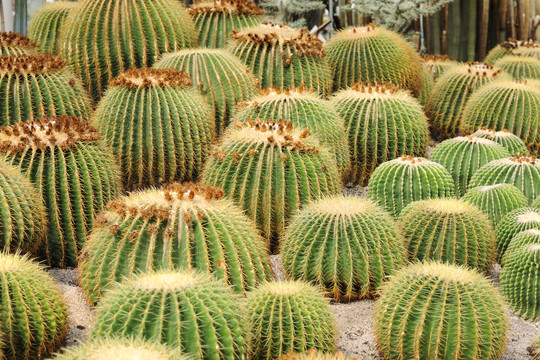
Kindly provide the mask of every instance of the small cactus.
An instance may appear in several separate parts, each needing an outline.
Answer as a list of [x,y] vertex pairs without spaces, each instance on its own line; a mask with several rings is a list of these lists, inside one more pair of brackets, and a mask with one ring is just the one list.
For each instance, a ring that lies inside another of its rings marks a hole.
[[540,227],[538,228],[531,228],[520,232],[513,236],[506,250],[504,255],[501,260],[501,265],[503,268],[514,250],[518,250],[525,245],[536,244],[540,244]]
[[540,210],[528,207],[524,207],[515,210],[507,214],[498,224],[496,230],[498,262],[502,264],[502,260],[505,253],[514,236],[523,231],[536,228],[540,228]]
[[2,359],[9,360],[28,360],[45,358],[61,346],[68,329],[67,309],[57,286],[41,265],[30,260],[28,256],[12,255],[0,252],[0,314],[0,328],[4,335],[0,354],[4,353]]
[[439,78],[447,71],[458,65],[458,63],[448,55],[433,55],[425,54],[421,56],[424,61],[424,66],[427,67],[432,74],[435,80]]
[[484,138],[494,141],[498,143],[507,149],[511,156],[528,155],[529,153],[527,148],[525,144],[521,138],[506,130],[497,131],[489,129],[484,127],[479,129],[470,136]]
[[381,164],[374,172],[368,184],[368,194],[370,199],[376,202],[394,216],[398,216],[405,207],[412,202],[425,199],[438,198],[453,197],[455,193],[455,186],[452,177],[448,171],[441,165],[423,158],[418,158],[410,156],[404,156]]
[[381,297],[376,306],[376,335],[379,348],[386,359],[449,359],[471,360],[475,359],[492,360],[500,359],[505,348],[508,323],[504,301],[489,280],[477,272],[455,265],[427,262],[412,265],[402,270],[382,287]]
[[0,32],[0,56],[7,56],[29,54],[34,54],[41,51],[36,43],[32,42],[29,38],[21,34],[13,32]]
[[65,1],[59,1],[47,4],[34,14],[28,28],[28,38],[40,45],[44,52],[51,54],[58,54],[60,46],[59,41],[60,34],[66,18],[71,11],[75,11],[79,6],[79,2]]
[[495,62],[494,65],[495,66],[509,74],[516,80],[533,79],[540,79],[540,60],[535,58],[522,56],[508,55],[500,59]]
[[324,353],[318,352],[314,350],[309,351],[300,353],[291,352],[286,354],[279,357],[278,360],[358,360],[355,358],[350,358],[346,357],[344,353],[340,352],[332,353]]
[[405,263],[405,253],[401,236],[396,232],[394,221],[385,211],[369,200],[360,198],[337,196],[313,202],[306,206],[293,217],[285,235],[282,247],[282,263],[288,278],[307,281],[322,288],[325,293],[336,301],[346,302],[373,296],[380,285],[391,275]]
[[238,297],[224,283],[215,279],[209,275],[191,271],[164,271],[144,273],[131,278],[117,285],[107,293],[96,310],[97,314],[92,336],[100,338],[114,336],[126,337],[137,336],[155,342],[178,348],[187,356],[199,359],[218,359],[239,360],[245,358],[247,348],[246,335],[245,312]]
[[255,360],[268,360],[275,359],[290,352],[304,352],[310,350],[316,350],[324,353],[336,351],[336,331],[331,311],[327,299],[314,287],[303,282],[285,281],[264,284],[247,295],[247,309],[249,329],[248,337],[249,343],[249,358]]
[[409,154],[415,156],[421,156],[425,154],[429,139],[429,132],[427,119],[419,102],[407,92],[390,85],[366,85],[358,83],[346,90],[340,91],[333,97],[332,101],[339,113],[344,118],[352,156],[352,168],[347,180],[355,184],[366,184],[374,170],[382,163],[393,159],[404,154]]

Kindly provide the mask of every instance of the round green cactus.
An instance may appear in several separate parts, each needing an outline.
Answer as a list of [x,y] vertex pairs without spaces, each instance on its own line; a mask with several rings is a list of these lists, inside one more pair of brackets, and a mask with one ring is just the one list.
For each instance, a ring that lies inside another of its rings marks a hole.
[[245,293],[264,281],[270,280],[272,276],[270,261],[264,241],[258,234],[255,225],[231,201],[221,200],[222,190],[191,183],[181,184],[175,183],[165,186],[163,190],[153,189],[133,194],[110,203],[107,210],[99,215],[98,223],[86,241],[79,263],[80,281],[86,295],[93,303],[97,303],[104,291],[127,276],[136,273],[159,269],[184,268],[195,268],[208,273],[213,273],[216,278],[223,279],[238,293]]
[[511,50],[511,55],[521,56],[534,58],[538,60],[540,60],[540,44],[537,43],[530,40],[527,42],[525,42],[516,48]]
[[238,102],[248,100],[256,95],[256,80],[250,70],[238,59],[225,50],[217,49],[203,49],[182,50],[172,54],[167,54],[154,66],[158,68],[171,68],[188,73],[193,81],[194,86],[206,95],[216,114],[216,124],[217,136],[221,135],[229,124],[235,106]]
[[527,147],[521,138],[506,130],[497,131],[489,129],[484,127],[479,129],[470,136],[484,138],[494,141],[498,143],[507,149],[511,156],[528,155],[529,153]]
[[66,18],[71,11],[77,9],[79,5],[79,2],[65,1],[59,1],[47,4],[34,14],[28,28],[28,38],[40,45],[44,52],[51,54],[58,54],[60,46],[59,41],[60,34]]
[[491,65],[478,63],[468,63],[462,65],[456,66],[444,73],[436,82],[426,103],[426,114],[430,120],[432,132],[436,137],[442,139],[451,138],[457,136],[461,126],[463,110],[467,101],[473,92],[481,86],[497,79],[506,80],[511,80],[510,76],[500,70],[495,69]]
[[519,56],[514,55],[510,54],[496,61],[493,65],[509,74],[516,80],[531,79],[540,79],[540,60],[531,57]]
[[490,50],[487,55],[484,62],[492,65],[498,60],[509,54],[516,49],[522,46],[524,42],[522,41],[512,39],[508,39],[508,40],[499,44]]
[[400,216],[399,227],[404,239],[410,262],[432,260],[460,265],[465,265],[486,273],[492,266],[495,256],[495,233],[489,219],[476,207],[463,201],[455,199],[431,199],[412,203],[403,210]]
[[230,38],[230,35],[233,30],[241,30],[259,25],[262,21],[262,16],[264,13],[256,4],[246,0],[206,0],[203,2],[195,3],[190,7],[189,11],[194,19],[196,27],[199,31],[199,42],[201,47],[212,48],[224,48]]
[[328,60],[332,67],[334,82],[334,89],[344,89],[358,82],[367,83],[388,83],[396,85],[404,89],[409,89],[415,94],[419,94],[422,86],[422,71],[421,58],[412,48],[402,36],[390,30],[370,24],[365,27],[349,28],[335,34],[326,45]]
[[522,207],[524,208],[519,208],[509,213],[500,221],[496,227],[497,248],[498,260],[502,265],[502,260],[505,253],[514,236],[523,231],[536,228],[540,228],[540,210],[529,207]]
[[515,250],[520,250],[523,246],[533,244],[540,244],[540,227],[536,228],[531,228],[520,232],[513,236],[506,250],[504,255],[501,260],[501,265],[503,268],[506,264],[508,259],[512,256],[512,252]]
[[368,184],[368,194],[370,199],[376,202],[394,216],[398,216],[405,207],[412,202],[426,199],[452,197],[455,195],[455,186],[452,177],[448,171],[441,165],[423,158],[418,158],[410,156],[403,156],[401,157],[381,164],[374,172]]
[[324,199],[311,203],[298,212],[291,220],[286,232],[282,246],[282,263],[288,278],[307,281],[322,288],[326,294],[336,301],[346,302],[373,296],[380,285],[391,275],[405,263],[405,253],[401,236],[396,232],[394,220],[383,210],[371,201],[361,198],[338,196]]
[[376,335],[379,348],[386,359],[417,359],[472,360],[476,359],[493,360],[500,359],[505,348],[508,323],[504,301],[489,280],[477,272],[455,265],[428,262],[412,265],[404,269],[383,286],[381,297],[376,306]]
[[513,185],[502,183],[504,184],[498,184],[486,186],[479,186],[471,188],[461,199],[477,207],[486,214],[494,226],[496,226],[504,216],[515,209],[527,206],[528,203],[526,198],[520,190]]
[[435,55],[425,54],[421,56],[424,61],[424,66],[428,68],[436,81],[439,78],[447,71],[458,65],[458,63],[448,55]]
[[63,301],[61,293],[51,277],[46,273],[41,265],[30,260],[27,256],[13,255],[0,252],[0,314],[0,327],[4,335],[0,354],[4,353],[2,359],[9,360],[28,360],[45,358],[61,346],[68,329],[67,309]]
[[166,344],[180,349],[183,354],[199,359],[224,359],[237,360],[244,359],[247,351],[245,312],[238,297],[223,282],[216,280],[209,275],[191,271],[182,271],[164,270],[155,272],[150,272],[135,276],[117,285],[107,293],[98,306],[95,324],[91,335],[98,337],[107,337],[114,336],[127,337],[136,336],[156,342]]
[[101,97],[110,81],[115,77],[128,69],[150,67],[158,60],[162,53],[177,51],[183,48],[196,46],[198,41],[194,22],[179,0],[132,0],[128,1],[118,0],[82,0],[79,9],[70,13],[66,19],[60,41],[60,53],[73,67],[76,74],[80,77],[96,103]]
[[245,125],[240,123],[225,136],[220,147],[215,148],[202,174],[203,182],[223,189],[227,197],[234,199],[251,218],[255,220],[272,250],[276,249],[290,217],[298,208],[312,200],[335,194],[341,191],[341,184],[334,156],[325,148],[319,146],[319,142],[309,135],[309,130],[298,130],[293,128],[292,123],[282,120],[277,123],[271,121],[250,121]]
[[501,145],[491,140],[475,137],[468,136],[466,137],[458,137],[443,141],[434,148],[430,156],[430,160],[434,161],[444,166],[453,177],[456,188],[456,195],[460,197],[464,195],[467,189],[469,181],[473,175],[479,168],[493,160],[510,157],[510,153]]
[[83,120],[73,117],[61,116],[28,121],[4,129],[0,134],[0,153],[8,162],[21,170],[41,192],[47,212],[49,225],[46,240],[39,253],[51,267],[71,267],[76,265],[76,258],[87,234],[92,227],[95,215],[101,210],[107,202],[117,197],[120,192],[120,176],[115,160],[107,147],[100,142],[97,130]]
[[392,86],[354,84],[351,88],[338,92],[332,100],[340,115],[344,118],[352,156],[352,168],[347,180],[355,184],[366,184],[374,170],[382,163],[393,159],[404,154],[423,156],[426,151],[429,140],[428,121],[419,102],[407,92]]
[[0,101],[0,126],[11,125],[38,117],[68,115],[88,119],[92,108],[91,100],[79,81],[68,69],[65,61],[56,56],[50,55],[24,55],[0,57],[0,98],[4,100]]
[[317,350],[324,353],[336,351],[336,331],[332,314],[327,299],[314,287],[306,283],[295,281],[265,283],[247,295],[247,309],[249,329],[248,337],[249,341],[249,358],[256,360],[268,360],[275,359],[290,352],[304,352],[310,350]]
[[41,51],[36,43],[32,42],[29,38],[21,34],[13,32],[0,32],[0,56],[7,56],[29,54],[34,54]]
[[320,140],[321,144],[327,147],[335,156],[340,174],[346,175],[350,169],[350,152],[344,122],[332,104],[322,99],[311,91],[306,91],[305,87],[288,88],[283,91],[279,88],[272,87],[263,89],[260,95],[251,101],[240,103],[237,108],[233,121],[239,121],[246,124],[249,119],[260,119],[267,120],[284,118],[292,122],[293,126],[309,129]]
[[232,53],[240,58],[253,72],[260,83],[261,87],[275,86],[284,89],[290,86],[298,87],[304,84],[309,88],[313,89],[323,96],[329,95],[332,89],[332,80],[331,71],[321,42],[316,35],[309,34],[306,29],[297,29],[288,27],[284,25],[276,25],[268,23],[264,23],[259,26],[232,32],[231,41],[228,48]]
[[345,356],[343,352],[329,353],[324,353],[318,352],[314,350],[310,350],[310,351],[299,353],[294,352],[288,353],[279,357],[278,360],[358,360],[355,358],[349,358]]
[[214,116],[212,110],[204,98],[195,90],[191,88],[191,80],[187,74],[170,69],[162,70],[146,68],[142,69],[131,69],[115,78],[102,99],[93,117],[93,122],[110,145],[119,161],[123,176],[123,182],[126,189],[130,190],[158,185],[163,182],[192,180],[197,178],[209,153],[210,144],[214,138]]

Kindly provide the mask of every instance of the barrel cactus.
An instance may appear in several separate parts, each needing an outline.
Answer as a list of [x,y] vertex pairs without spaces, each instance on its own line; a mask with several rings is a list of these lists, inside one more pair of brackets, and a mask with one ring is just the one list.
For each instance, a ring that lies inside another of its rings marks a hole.
[[508,75],[488,64],[476,63],[467,63],[453,68],[444,73],[436,82],[428,99],[426,105],[426,113],[430,122],[434,136],[441,139],[445,139],[455,137],[458,133],[461,126],[463,110],[467,101],[473,92],[481,86],[497,79],[508,80],[512,80]]
[[114,77],[131,68],[151,67],[163,53],[176,51],[183,48],[196,46],[198,42],[194,23],[179,0],[132,0],[128,1],[118,0],[82,0],[79,9],[71,13],[66,19],[60,42],[60,53],[72,66],[85,85],[96,102],[100,99],[108,84]]
[[13,32],[0,32],[0,56],[9,56],[14,55],[33,54],[41,51],[36,43],[32,42],[29,38],[21,34]]
[[453,197],[455,193],[455,186],[451,174],[441,165],[423,158],[408,156],[401,157],[381,164],[374,172],[368,184],[368,195],[370,199],[376,202],[394,216],[398,216],[405,207],[412,202],[425,199],[438,198]]
[[529,207],[524,207],[515,210],[507,214],[499,223],[496,227],[498,261],[501,262],[506,251],[514,236],[523,231],[536,228],[540,228],[540,210]]
[[73,117],[61,116],[28,121],[4,129],[0,134],[0,153],[8,162],[21,170],[41,192],[47,212],[49,225],[47,235],[40,254],[51,267],[71,267],[76,265],[77,255],[83,244],[86,235],[92,227],[95,215],[101,210],[107,202],[117,197],[120,193],[119,172],[114,159],[108,148],[101,143],[96,129],[83,120]]
[[460,197],[464,195],[467,189],[468,184],[472,176],[479,168],[493,160],[510,157],[509,152],[501,145],[491,140],[477,137],[468,136],[466,137],[458,137],[443,141],[434,148],[430,156],[430,160],[434,161],[444,166],[453,177],[456,188],[456,195]]
[[193,81],[193,85],[206,95],[215,111],[217,136],[221,135],[230,122],[234,107],[238,102],[248,100],[256,95],[256,80],[250,70],[238,59],[227,51],[219,49],[187,49],[171,54],[167,54],[154,66],[160,68],[170,68],[187,72]]
[[260,119],[267,120],[284,118],[290,120],[294,127],[308,128],[320,140],[321,144],[327,147],[335,155],[339,172],[345,175],[350,169],[350,156],[344,121],[338,113],[332,104],[320,98],[314,93],[302,86],[298,88],[288,88],[283,91],[278,88],[272,87],[263,89],[260,95],[248,102],[243,102],[238,105],[233,121],[239,121],[246,124],[249,119]]
[[161,271],[144,273],[130,278],[111,289],[102,300],[96,311],[96,319],[92,334],[95,337],[104,337],[117,336],[124,337],[137,336],[151,341],[165,344],[178,348],[187,356],[198,359],[231,359],[239,360],[245,358],[247,348],[246,335],[246,325],[244,319],[244,310],[240,299],[222,282],[214,279],[211,275],[190,271],[161,270]]
[[248,0],[205,0],[205,1],[193,4],[188,10],[194,19],[196,27],[199,31],[199,40],[200,46],[210,48],[223,48],[227,43],[233,30],[241,30],[259,25],[262,21],[262,15],[265,13],[255,4]]
[[282,263],[288,278],[306,281],[318,286],[328,295],[336,301],[346,302],[373,296],[380,285],[391,275],[405,263],[405,253],[401,236],[396,232],[394,221],[385,211],[369,200],[361,198],[337,196],[313,202],[306,206],[293,217],[284,238],[282,248]]
[[512,50],[510,54],[513,55],[528,57],[534,58],[540,60],[540,44],[532,41],[533,40],[528,40],[530,41],[524,42],[523,41],[522,45]]
[[247,313],[249,328],[248,336],[249,344],[249,358],[256,360],[266,360],[275,359],[290,352],[304,352],[308,350],[316,350],[324,353],[336,351],[336,330],[328,301],[318,289],[306,283],[295,281],[265,283],[247,296]]
[[422,58],[424,62],[424,66],[427,67],[432,74],[435,80],[442,76],[446,71],[455,67],[459,63],[447,55],[437,55],[423,54]]
[[27,256],[13,255],[0,252],[0,310],[0,328],[4,334],[1,351],[4,360],[28,360],[45,358],[61,346],[68,329],[67,309],[57,286],[41,265],[30,260]]
[[65,61],[56,56],[50,55],[24,55],[0,57],[0,98],[4,100],[0,101],[0,125],[11,125],[38,117],[67,115],[80,117],[87,120],[92,109],[91,100],[79,81],[68,69]]
[[111,146],[120,163],[125,188],[129,190],[158,185],[163,182],[169,182],[177,180],[192,180],[197,178],[209,153],[209,148],[214,136],[214,114],[207,102],[197,91],[191,88],[191,80],[187,74],[169,69],[154,69],[145,68],[128,70],[114,79],[95,112],[93,120],[100,132]]
[[476,359],[493,360],[500,359],[505,348],[508,323],[504,301],[489,280],[474,270],[470,270],[460,266],[432,262],[413,264],[404,269],[383,286],[381,297],[376,306],[376,335],[379,348],[386,359],[449,359],[472,360]]
[[407,92],[390,85],[366,85],[358,83],[346,90],[340,91],[333,97],[332,101],[339,113],[345,120],[352,157],[352,168],[347,180],[357,184],[366,184],[374,170],[382,163],[393,159],[404,154],[416,156],[421,156],[425,154],[429,139],[429,132],[427,119],[419,102]]
[[475,132],[470,135],[476,137],[485,138],[494,141],[498,143],[507,149],[511,156],[528,155],[528,150],[525,144],[521,138],[506,130],[497,131],[489,129],[482,127]]
[[534,244],[540,244],[540,227],[536,228],[533,228],[522,231],[513,236],[501,261],[501,265],[503,268],[506,264],[506,261],[513,255],[511,255],[514,250],[518,250],[525,245]]
[[484,61],[489,64],[493,65],[496,61],[509,54],[514,50],[520,47],[523,43],[523,41],[516,40],[512,39],[508,39],[508,40],[499,44],[490,50],[486,57]]
[[514,79],[519,80],[531,78],[532,79],[540,79],[540,60],[535,58],[522,56],[508,55],[496,61],[493,65],[511,75]]
[[28,37],[39,45],[46,53],[53,54],[58,54],[60,46],[59,41],[60,34],[66,18],[71,11],[78,8],[78,2],[66,1],[58,1],[46,5],[34,14],[28,28]]
[[282,25],[264,23],[258,26],[231,33],[232,39],[228,48],[232,53],[240,58],[253,72],[260,83],[261,87],[275,86],[284,89],[290,86],[298,86],[305,84],[308,88],[313,89],[323,96],[329,95],[332,89],[332,82],[331,71],[321,42],[316,35],[309,34],[306,28],[297,29]]

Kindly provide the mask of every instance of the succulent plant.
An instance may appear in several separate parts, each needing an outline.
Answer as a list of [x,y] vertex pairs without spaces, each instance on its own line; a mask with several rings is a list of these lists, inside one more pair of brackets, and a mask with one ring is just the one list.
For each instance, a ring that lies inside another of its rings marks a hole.
[[416,95],[420,93],[422,82],[422,66],[420,57],[400,34],[371,24],[369,26],[345,29],[335,34],[326,45],[326,51],[328,55],[328,60],[332,68],[334,81],[334,90],[344,89],[358,82],[369,83],[390,83],[411,91]]
[[119,161],[123,176],[123,182],[126,189],[130,190],[158,185],[163,182],[192,180],[197,178],[209,153],[209,148],[214,136],[214,114],[207,102],[197,91],[191,88],[191,80],[187,74],[170,69],[154,69],[145,68],[129,70],[115,78],[99,104],[93,118],[93,122],[110,145]]
[[230,38],[230,35],[233,30],[241,30],[259,25],[262,21],[262,15],[265,13],[255,4],[248,0],[205,0],[202,2],[196,3],[191,6],[189,11],[194,19],[196,27],[199,31],[199,42],[201,47],[212,48],[224,48]]
[[310,350],[310,351],[298,353],[294,352],[288,353],[279,357],[278,360],[348,360],[357,360],[354,358],[350,358],[346,357],[344,353],[340,352],[332,353],[324,353],[318,352],[314,350]]
[[433,75],[428,68],[424,65],[422,67],[422,84],[420,92],[418,96],[418,99],[422,105],[423,106],[425,106],[428,97],[434,85],[434,80]]
[[247,299],[249,358],[256,360],[266,360],[275,359],[290,352],[304,352],[308,350],[316,350],[324,353],[336,351],[336,332],[333,318],[327,299],[314,287],[306,283],[297,281],[269,282],[249,293]]
[[454,60],[454,59],[447,55],[435,55],[425,54],[421,56],[424,61],[424,66],[427,67],[432,74],[435,80],[439,78],[447,71],[460,64]]
[[431,153],[430,160],[434,161],[444,166],[452,176],[456,187],[456,194],[459,198],[464,195],[467,189],[468,184],[472,176],[479,168],[493,160],[510,157],[510,153],[501,145],[491,140],[477,137],[468,136],[466,137],[458,137],[446,140],[437,145]]
[[14,255],[0,252],[0,314],[0,327],[4,335],[0,354],[4,353],[2,359],[9,360],[28,360],[45,358],[60,347],[67,332],[67,309],[63,301],[61,293],[51,277],[44,270],[43,266],[30,260],[28,256]]
[[499,44],[490,50],[486,57],[484,61],[489,64],[493,65],[496,61],[509,54],[514,50],[522,46],[523,41],[515,40],[510,38],[506,41]]
[[535,198],[531,204],[531,207],[535,208],[540,209],[540,196],[539,195],[536,199]]
[[528,203],[531,203],[536,197],[540,195],[540,161],[532,156],[517,156],[509,158],[494,160],[483,166],[475,172],[469,183],[469,187],[484,186],[505,183],[515,185],[526,196]]
[[498,60],[493,65],[511,75],[514,79],[518,80],[529,79],[540,79],[540,60],[530,57],[512,55],[510,54]]
[[11,125],[38,117],[67,115],[80,117],[87,120],[92,109],[91,100],[79,81],[68,69],[65,61],[56,56],[50,55],[25,55],[5,56],[0,57],[0,98],[4,100],[0,101],[0,126]]
[[427,101],[425,109],[427,115],[430,120],[432,132],[435,137],[442,139],[456,137],[461,126],[463,110],[467,101],[473,92],[481,86],[497,79],[506,80],[512,80],[508,75],[488,64],[476,63],[469,63],[456,66],[444,73],[436,82]]
[[368,185],[368,195],[370,199],[376,202],[394,216],[398,216],[405,207],[412,202],[426,199],[452,197],[455,195],[455,186],[451,174],[441,165],[423,158],[408,156],[401,157],[381,164],[373,173]]
[[512,156],[526,155],[529,153],[527,148],[525,144],[521,138],[506,130],[497,131],[489,129],[482,127],[475,132],[470,135],[476,137],[485,138],[496,142],[505,147]]
[[536,43],[531,40],[527,41],[529,42],[525,42],[520,46],[514,49],[512,49],[509,55],[513,55],[520,56],[535,58],[535,59],[540,60],[540,44]]
[[500,359],[505,347],[508,323],[504,301],[489,280],[474,270],[470,270],[460,266],[433,262],[413,264],[402,270],[382,287],[381,297],[376,306],[376,335],[379,348],[386,359],[452,359],[469,360],[478,359],[493,360]]
[[61,46],[60,53],[73,67],[76,74],[81,78],[94,100],[98,101],[113,78],[131,68],[151,67],[163,53],[177,51],[184,48],[197,46],[198,40],[194,23],[180,1],[174,0],[131,0],[127,2],[120,0],[82,0],[78,10],[71,13],[66,19],[60,42]]
[[520,232],[513,236],[506,250],[504,255],[501,260],[501,266],[504,267],[508,259],[512,256],[512,252],[516,250],[520,250],[523,246],[527,245],[536,244],[540,244],[540,227],[536,228],[531,228]]
[[257,91],[255,78],[251,72],[241,61],[227,51],[219,49],[201,49],[182,50],[172,54],[167,54],[154,66],[158,68],[171,68],[189,73],[195,87],[205,94],[215,111],[217,136],[221,135],[229,124],[233,113],[234,107],[238,102],[248,100],[255,96]]
[[300,87],[304,83],[308,88],[313,89],[323,96],[329,95],[332,89],[332,80],[331,71],[321,42],[316,35],[309,34],[305,28],[299,29],[291,28],[285,25],[277,25],[269,23],[264,23],[258,26],[245,29],[241,31],[233,31],[231,35],[231,41],[228,47],[231,52],[242,60],[253,72],[263,88],[273,86],[284,89],[290,86]]
[[78,2],[66,1],[58,1],[56,2],[47,4],[34,14],[28,28],[28,38],[37,43],[42,48],[44,52],[51,54],[58,54],[60,47],[59,40],[60,34],[66,18],[71,11],[78,8],[79,4]]
[[469,189],[461,199],[462,200],[471,204],[483,211],[495,227],[504,216],[515,209],[527,206],[528,202],[527,200],[521,191],[513,185],[501,183],[503,184],[499,184],[484,186],[479,186]]
[[344,122],[332,104],[320,98],[312,91],[307,90],[304,86],[297,88],[291,87],[283,91],[279,88],[272,87],[263,89],[258,97],[253,98],[252,101],[244,102],[238,104],[233,121],[239,121],[246,124],[249,119],[260,119],[267,120],[284,118],[292,122],[294,127],[308,128],[320,141],[325,146],[335,155],[340,174],[346,175],[350,169],[350,152]]
[[13,32],[0,32],[0,56],[7,56],[29,54],[35,54],[40,50],[36,43],[32,42],[29,38],[21,34]]
[[380,285],[391,275],[405,263],[405,252],[401,236],[396,232],[394,220],[381,208],[367,199],[351,197],[336,196],[312,202],[299,211],[291,220],[283,241],[281,254],[283,267],[288,278],[310,282],[319,287],[330,297],[337,301],[346,302],[373,296]]
[[254,219],[274,252],[277,247],[279,240],[291,215],[295,213],[298,208],[312,200],[335,194],[341,191],[341,184],[334,156],[325,147],[321,147],[316,138],[310,136],[309,130],[294,129],[290,121],[281,120],[277,122],[260,120],[250,120],[245,125],[240,123],[225,136],[220,147],[215,148],[202,174],[203,182],[223,189],[226,196],[236,201],[249,216]]
[[505,253],[514,236],[523,231],[536,228],[540,228],[540,210],[529,207],[523,207],[512,211],[502,218],[502,219],[495,228],[496,231],[498,262],[502,264],[502,260]]
[[132,277],[117,285],[106,294],[97,309],[96,319],[92,334],[96,337],[118,336],[123,337],[137,336],[155,342],[166,344],[180,349],[184,355],[199,359],[234,359],[239,360],[245,357],[247,348],[246,333],[246,324],[244,318],[244,309],[239,298],[221,281],[216,280],[210,275],[192,271],[163,270],[155,272],[148,272]]
[[0,153],[8,162],[21,170],[41,192],[47,212],[49,225],[46,239],[40,251],[41,255],[51,267],[71,267],[76,265],[76,257],[84,242],[85,237],[93,225],[94,217],[104,206],[109,201],[117,197],[120,192],[120,177],[116,163],[109,149],[99,141],[98,131],[86,122],[76,117],[59,116],[24,122],[4,129],[0,134]]
[[492,225],[486,215],[473,205],[457,199],[429,199],[409,204],[400,214],[399,229],[404,239],[410,262],[430,260],[466,266],[477,269],[482,272],[487,272],[492,266],[495,256],[495,233]]

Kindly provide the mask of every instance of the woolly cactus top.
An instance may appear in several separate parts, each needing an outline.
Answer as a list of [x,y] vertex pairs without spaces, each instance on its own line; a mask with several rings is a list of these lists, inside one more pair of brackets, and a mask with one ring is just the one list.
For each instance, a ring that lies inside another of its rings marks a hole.
[[310,210],[318,213],[339,216],[350,216],[352,215],[369,213],[376,210],[377,206],[371,201],[364,198],[356,197],[338,196],[319,200],[309,205]]
[[521,155],[519,156],[515,156],[508,158],[496,160],[495,160],[490,163],[494,164],[517,165],[519,165],[540,166],[540,160],[538,159],[534,156],[525,155]]
[[373,37],[378,35],[383,32],[390,32],[383,28],[377,27],[375,24],[371,23],[369,25],[361,27],[354,27],[346,29],[336,34],[337,38],[364,38]]
[[421,157],[417,157],[405,155],[391,161],[398,163],[403,163],[410,166],[418,166],[430,164],[435,164],[440,165],[436,163]]
[[501,74],[502,70],[494,68],[492,65],[486,63],[474,62],[470,62],[458,68],[460,72],[468,74],[475,77],[489,77],[494,78]]
[[166,292],[179,290],[193,287],[197,285],[202,278],[197,272],[162,271],[160,272],[153,272],[144,274],[133,280],[132,285],[136,288],[143,290],[147,290],[154,291],[158,290]]
[[471,136],[479,135],[483,135],[484,136],[488,139],[490,140],[495,137],[515,137],[516,135],[505,129],[504,129],[500,131],[496,131],[485,127],[481,127],[473,134]]
[[21,268],[26,265],[31,264],[27,258],[28,257],[21,257],[9,254],[4,253],[0,253],[0,274],[8,273]]
[[[410,93],[405,90],[401,90],[398,86],[391,84],[367,84],[360,82],[358,82],[350,86],[350,91],[364,94],[368,97],[374,97],[387,96],[395,94],[407,95]],[[344,91],[347,93],[347,90]]]
[[0,56],[0,74],[18,74],[41,73],[49,73],[64,69],[66,65],[66,61],[57,56],[44,54],[39,55],[29,54],[21,54],[23,55],[5,56]]
[[214,0],[210,1],[198,2],[193,4],[189,10],[190,14],[194,16],[203,13],[209,14],[210,13],[232,13],[240,15],[263,15],[264,11],[259,8],[256,4],[248,0]]
[[414,264],[407,267],[394,276],[397,278],[408,275],[415,277],[419,277],[434,278],[442,281],[459,284],[472,283],[480,283],[486,285],[491,285],[487,279],[477,272],[458,265],[449,265],[444,263],[432,261]]
[[0,32],[0,46],[11,47],[37,47],[37,43],[33,42],[27,37],[19,33],[13,32]]
[[516,222],[519,223],[540,223],[540,213],[539,213],[535,211],[531,211],[524,213],[517,216],[517,218]]
[[[425,208],[434,212],[446,214],[456,214],[463,213],[476,210],[476,207],[460,200],[451,198],[440,198],[434,199],[423,200],[422,202]],[[415,202],[410,205],[414,206]],[[406,212],[406,209],[403,211]]]
[[447,62],[451,62],[455,61],[453,58],[447,55],[439,55],[427,54],[423,54],[422,57],[423,60],[428,63],[434,63]]
[[265,293],[277,296],[294,296],[294,295],[306,292],[312,292],[315,290],[310,284],[299,281],[277,281],[275,282],[269,282],[262,285],[256,290],[259,293]]
[[279,87],[269,86],[271,87],[266,87],[260,90],[259,93],[260,96],[269,96],[269,95],[286,97],[289,96],[298,96],[303,94],[310,95],[314,94],[314,89],[308,89],[306,85],[303,84],[297,87],[290,86],[283,89]]
[[153,87],[162,87],[166,86],[177,87],[184,87],[193,85],[191,79],[188,73],[181,71],[177,71],[173,69],[164,69],[142,68],[140,69],[130,69],[113,79],[110,84],[112,86],[119,86],[131,89]]

